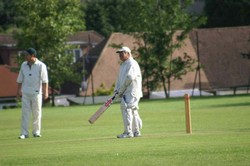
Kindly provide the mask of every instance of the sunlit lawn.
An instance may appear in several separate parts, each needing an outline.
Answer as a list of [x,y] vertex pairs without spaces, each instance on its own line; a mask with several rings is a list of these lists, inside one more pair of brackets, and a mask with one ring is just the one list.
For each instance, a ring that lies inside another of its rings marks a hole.
[[94,125],[90,125],[87,121],[90,116],[98,109],[100,105],[94,105],[63,107],[45,107],[43,113],[43,121],[42,138],[30,138],[23,140],[16,139],[19,135],[20,119],[20,108],[4,110],[0,111],[0,166],[19,165],[49,165],[54,166],[58,165],[73,166],[79,165],[112,166],[129,166],[127,165],[156,166],[177,165],[184,166],[194,165],[201,166],[207,165],[216,166],[227,165],[237,166],[250,165],[250,95],[244,95],[242,96],[206,97],[198,98],[191,98],[191,102],[192,134],[186,134],[185,127],[184,100],[180,98],[164,100],[143,100],[140,104],[140,112],[143,122],[142,137],[138,138],[122,139],[117,139],[116,135],[121,133],[123,130],[121,114],[117,103],[113,104]]

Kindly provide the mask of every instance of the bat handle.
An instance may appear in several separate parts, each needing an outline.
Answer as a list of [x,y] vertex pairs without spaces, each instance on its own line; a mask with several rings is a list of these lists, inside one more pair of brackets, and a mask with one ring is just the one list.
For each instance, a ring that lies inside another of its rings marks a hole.
[[112,101],[113,101],[118,93],[120,92],[116,91],[112,98],[111,97]]

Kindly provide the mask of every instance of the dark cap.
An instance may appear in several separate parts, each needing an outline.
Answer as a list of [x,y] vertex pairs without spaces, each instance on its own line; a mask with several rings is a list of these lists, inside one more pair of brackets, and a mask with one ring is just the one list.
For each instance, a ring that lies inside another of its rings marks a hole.
[[35,49],[34,48],[30,48],[25,51],[30,55],[34,55],[35,57],[37,53]]

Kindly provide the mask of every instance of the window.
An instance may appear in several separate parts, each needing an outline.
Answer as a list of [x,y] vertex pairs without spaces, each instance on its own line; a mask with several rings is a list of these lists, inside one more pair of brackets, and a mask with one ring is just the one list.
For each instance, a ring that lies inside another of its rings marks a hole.
[[81,56],[82,58],[82,50],[80,49],[73,49],[73,55],[74,55],[73,59],[74,57],[73,61],[74,63],[80,59]]

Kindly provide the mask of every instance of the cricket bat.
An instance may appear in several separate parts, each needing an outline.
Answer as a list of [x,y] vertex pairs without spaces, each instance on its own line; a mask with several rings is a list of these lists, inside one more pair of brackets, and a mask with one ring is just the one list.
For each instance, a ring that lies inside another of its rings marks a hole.
[[115,93],[114,96],[107,100],[94,114],[90,117],[88,121],[89,121],[89,123],[93,124],[105,111],[109,108],[115,98],[115,97],[117,93]]

